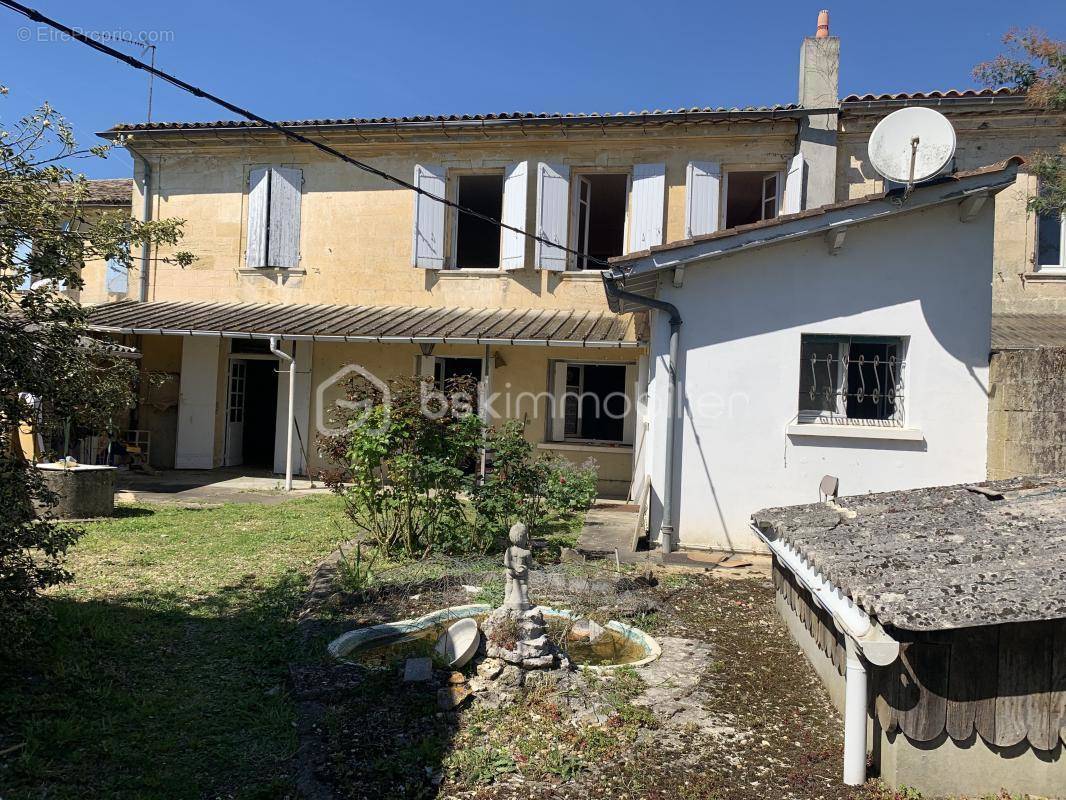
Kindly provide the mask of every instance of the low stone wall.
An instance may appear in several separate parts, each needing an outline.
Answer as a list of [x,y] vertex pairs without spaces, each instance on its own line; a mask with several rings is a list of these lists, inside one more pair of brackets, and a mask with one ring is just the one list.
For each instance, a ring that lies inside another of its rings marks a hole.
[[44,464],[38,466],[48,487],[58,495],[58,504],[47,511],[48,516],[64,519],[79,519],[110,516],[114,513],[115,467],[81,465],[71,468]]
[[992,355],[990,366],[990,386],[988,432],[988,476],[989,480],[1066,471],[1066,348],[1048,348],[1036,350],[999,351]]

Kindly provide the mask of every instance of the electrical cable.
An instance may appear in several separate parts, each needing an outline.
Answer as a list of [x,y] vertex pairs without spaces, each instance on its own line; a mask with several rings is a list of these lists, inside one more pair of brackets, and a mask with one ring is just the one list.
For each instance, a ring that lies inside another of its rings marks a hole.
[[16,12],[33,21],[50,27],[89,47],[137,69],[143,70],[198,98],[205,99],[235,114],[279,133],[292,140],[315,148],[359,169],[493,225],[531,239],[539,243],[582,258],[604,268],[610,267],[606,261],[556,243],[546,237],[503,222],[483,213],[442,197],[360,160],[351,157],[322,142],[292,130],[232,103],[129,55],[125,54],[13,0],[0,0],[0,5]]

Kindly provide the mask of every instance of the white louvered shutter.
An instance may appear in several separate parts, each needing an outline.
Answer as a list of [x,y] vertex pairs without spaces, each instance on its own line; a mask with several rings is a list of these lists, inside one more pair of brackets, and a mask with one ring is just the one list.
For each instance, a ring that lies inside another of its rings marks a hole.
[[634,166],[631,197],[630,252],[640,251],[663,243],[664,198],[665,194],[665,164],[657,164],[638,164]]
[[270,168],[258,168],[250,171],[249,178],[246,265],[250,268],[259,268],[267,265],[267,235]]
[[536,231],[539,236],[550,241],[554,245],[548,245],[538,241],[536,248],[536,268],[557,271],[566,270],[567,254],[563,248],[567,245],[567,227],[569,199],[569,166],[540,162],[538,166],[537,179],[537,196]]
[[785,186],[781,214],[788,214],[797,213],[803,209],[803,195],[805,171],[805,162],[802,154],[797,154],[790,160],[785,181]]
[[694,161],[688,163],[686,179],[686,238],[716,232],[719,227],[719,211],[721,176],[721,167],[719,162],[700,162]]
[[272,171],[270,187],[268,246],[267,262],[271,267],[282,268],[294,268],[299,265],[300,253],[302,170],[293,168],[275,167]]
[[[420,268],[440,270],[444,267],[445,227],[445,205],[416,191],[414,199],[414,225],[412,255],[413,265]],[[439,197],[444,197],[446,190],[445,178],[446,174],[445,167],[438,165],[415,165],[414,184],[421,189]]]
[[[503,194],[502,223],[525,230],[528,186],[528,162],[523,161],[510,165],[505,172]],[[525,265],[526,236],[503,228],[501,235],[501,265],[506,270],[522,269]]]

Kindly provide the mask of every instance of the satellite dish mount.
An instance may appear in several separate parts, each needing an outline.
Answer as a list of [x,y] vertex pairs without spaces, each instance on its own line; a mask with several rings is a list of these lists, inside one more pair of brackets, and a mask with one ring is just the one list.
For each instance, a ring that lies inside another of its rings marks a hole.
[[915,106],[901,109],[882,119],[875,128],[869,141],[868,152],[872,166],[885,180],[905,186],[904,198],[910,194],[915,184],[931,179],[941,172],[950,162],[955,152],[956,142],[955,130],[945,116],[932,109]]

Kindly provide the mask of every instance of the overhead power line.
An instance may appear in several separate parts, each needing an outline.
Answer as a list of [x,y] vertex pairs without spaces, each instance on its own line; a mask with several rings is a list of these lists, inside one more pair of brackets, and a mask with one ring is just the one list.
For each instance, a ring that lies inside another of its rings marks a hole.
[[230,102],[138,59],[113,48],[14,0],[0,0],[0,5],[16,12],[37,23],[46,25],[89,47],[137,69],[143,70],[190,94],[209,101],[237,115],[275,131],[292,140],[310,146],[377,177],[493,225],[578,257],[602,267],[610,267],[606,261],[559,244],[545,237],[505,223],[493,217],[435,194],[405,180],[339,151],[320,141],[295,131]]

